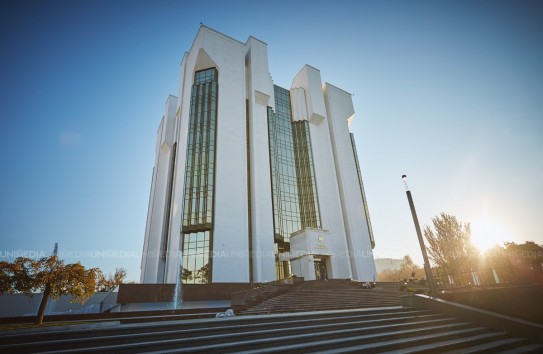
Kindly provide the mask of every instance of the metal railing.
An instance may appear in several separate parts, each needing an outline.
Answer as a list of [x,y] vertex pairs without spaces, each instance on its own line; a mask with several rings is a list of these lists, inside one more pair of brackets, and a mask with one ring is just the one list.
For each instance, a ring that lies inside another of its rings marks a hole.
[[108,311],[117,306],[117,297],[119,289],[119,286],[117,286],[112,290],[108,293],[108,294],[100,303],[100,313]]
[[539,269],[525,265],[523,266],[515,266],[510,265],[498,267],[487,267],[469,268],[454,272],[449,272],[434,268],[432,270],[437,290],[446,290],[476,287],[503,287],[530,284],[543,283],[543,268]]

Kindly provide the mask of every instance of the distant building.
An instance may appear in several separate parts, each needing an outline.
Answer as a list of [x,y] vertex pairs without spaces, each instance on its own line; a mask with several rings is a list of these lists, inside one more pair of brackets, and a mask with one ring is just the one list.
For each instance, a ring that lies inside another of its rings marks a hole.
[[377,273],[381,273],[385,270],[389,270],[394,271],[400,270],[401,266],[403,262],[403,259],[382,258],[378,258],[376,259],[375,260],[375,264]]
[[[348,278],[364,281],[374,280],[376,272],[372,252],[374,242],[354,139],[348,128],[354,116],[351,94],[328,83],[321,83],[320,71],[306,64],[295,77],[289,90],[275,85],[269,75],[267,45],[253,36],[243,43],[202,25],[190,49],[181,61],[179,98],[171,96],[167,99],[164,117],[159,125],[141,268],[141,283],[175,283],[182,265],[182,278],[184,283],[235,282],[266,282],[294,275],[307,279]],[[178,264],[178,251],[183,253],[183,264]]]

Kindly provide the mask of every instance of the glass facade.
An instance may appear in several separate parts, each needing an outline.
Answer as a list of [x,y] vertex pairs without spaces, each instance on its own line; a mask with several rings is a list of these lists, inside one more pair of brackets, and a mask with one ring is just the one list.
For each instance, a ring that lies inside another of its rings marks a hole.
[[206,284],[211,282],[211,264],[209,260],[210,240],[210,231],[201,231],[192,233],[184,234],[183,251],[183,268],[182,279],[183,283],[194,284]]
[[[321,228],[320,215],[313,163],[313,159],[309,129],[309,123],[306,121],[292,122],[290,91],[274,85],[275,107],[275,113],[272,108],[268,106],[268,124],[274,221],[276,249],[277,253],[289,250],[289,240],[291,233],[307,228]],[[276,259],[277,279],[284,278],[290,274],[290,263]]]
[[292,122],[294,137],[294,147],[299,198],[301,228],[321,228],[320,219],[319,204],[318,202],[312,151],[311,142],[309,131],[309,121]]
[[192,88],[186,160],[182,233],[183,231],[183,283],[205,283],[211,280],[211,269],[210,250],[213,216],[215,165],[215,154],[218,84],[217,85],[218,73],[215,67],[195,72],[194,83]]
[[356,146],[353,133],[350,133],[350,137],[357,171],[360,189],[363,202],[363,205],[367,222],[368,230],[370,238],[372,248],[374,248],[375,244],[373,232],[367,203],[364,189],[361,171],[360,167],[357,153]]
[[275,239],[280,242],[287,242],[291,233],[301,229],[298,194],[298,187],[296,171],[296,167],[291,119],[291,112],[289,91],[274,85],[275,104],[276,112],[268,107],[268,125],[270,149],[271,176],[272,184],[272,192],[274,215]]

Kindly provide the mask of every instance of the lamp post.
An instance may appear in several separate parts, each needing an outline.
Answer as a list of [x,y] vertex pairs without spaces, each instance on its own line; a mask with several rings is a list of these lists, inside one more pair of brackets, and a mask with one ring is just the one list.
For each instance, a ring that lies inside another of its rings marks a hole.
[[411,193],[407,184],[407,176],[402,174],[402,178],[405,185],[407,197],[410,207],[418,238],[424,262],[424,267],[429,286],[430,295],[435,295],[436,293],[435,284],[432,272],[428,258],[418,219],[414,205],[413,200]]

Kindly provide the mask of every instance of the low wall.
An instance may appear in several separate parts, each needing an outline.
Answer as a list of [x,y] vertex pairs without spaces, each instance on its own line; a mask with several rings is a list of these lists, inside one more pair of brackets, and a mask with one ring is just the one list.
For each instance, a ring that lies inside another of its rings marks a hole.
[[410,295],[401,297],[403,307],[408,307],[423,308],[435,311],[443,314],[490,327],[497,331],[509,333],[514,336],[527,338],[538,343],[543,343],[543,326],[536,323],[508,316],[445,300],[438,298],[420,294]]
[[529,286],[524,286],[501,288],[478,289],[438,294],[438,297],[450,301],[514,317],[543,324],[543,308],[542,304],[543,298],[543,285],[531,285]]
[[[37,293],[30,297],[23,294],[0,294],[0,317],[35,316],[38,310],[43,294]],[[51,315],[61,313],[75,313],[86,312],[91,313],[100,311],[100,303],[111,293],[105,292],[97,292],[83,304],[76,302],[71,302],[72,298],[69,296],[61,296],[57,302],[50,298],[46,308],[45,315]]]
[[[146,311],[119,312],[103,313],[75,314],[49,315],[44,316],[44,323],[50,322],[81,321],[99,322],[104,321],[111,321],[115,320],[121,323],[128,323],[139,322],[137,317],[142,317],[147,318],[151,316],[155,316],[154,321],[169,320],[168,315],[178,315],[189,314],[196,318],[198,314],[203,314],[205,319],[209,313],[223,312],[227,309],[220,307],[218,308],[197,308],[185,310],[168,310]],[[34,316],[0,317],[0,324],[34,323],[35,318],[35,314]]]
[[[171,302],[174,294],[175,284],[121,284],[119,288],[119,294],[116,302],[120,304],[158,302]],[[232,293],[250,289],[251,285],[248,283],[213,283],[209,284],[182,284],[182,297],[183,301],[203,301],[226,300],[230,300]]]

